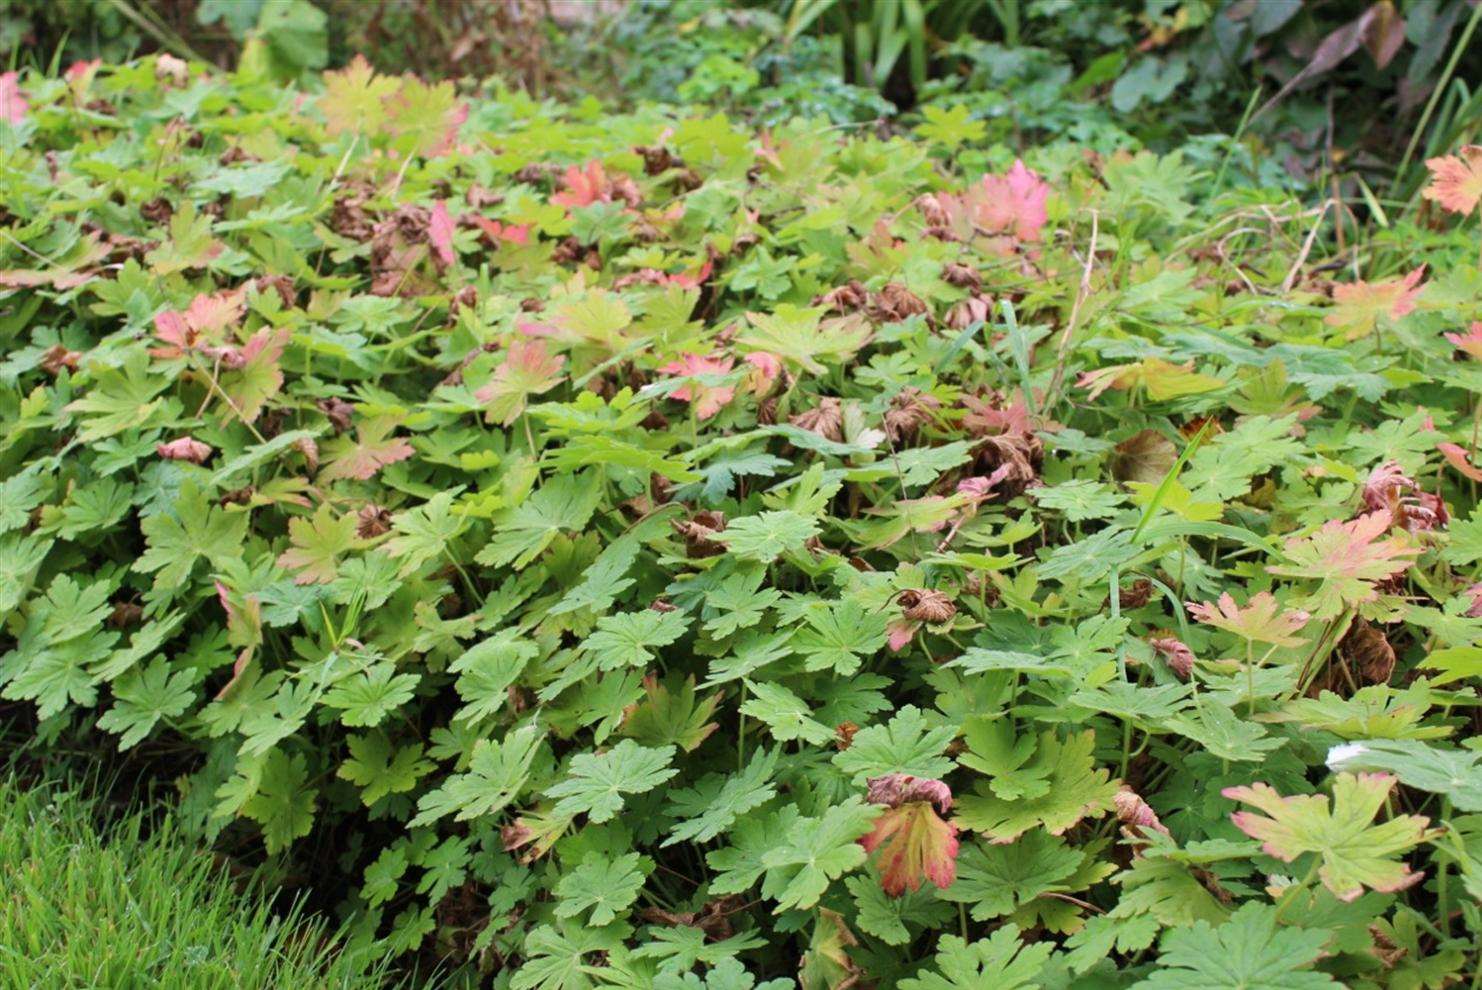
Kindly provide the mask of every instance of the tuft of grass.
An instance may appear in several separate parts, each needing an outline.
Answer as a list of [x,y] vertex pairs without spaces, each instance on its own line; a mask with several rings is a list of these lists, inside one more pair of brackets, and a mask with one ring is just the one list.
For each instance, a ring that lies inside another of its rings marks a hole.
[[346,951],[324,923],[305,916],[296,902],[283,912],[259,884],[237,882],[167,817],[160,822],[136,813],[101,828],[98,803],[71,786],[54,782],[27,787],[11,773],[0,785],[0,986],[38,988],[146,987],[161,990],[194,990],[315,987],[339,990],[378,990],[388,985],[377,968]]

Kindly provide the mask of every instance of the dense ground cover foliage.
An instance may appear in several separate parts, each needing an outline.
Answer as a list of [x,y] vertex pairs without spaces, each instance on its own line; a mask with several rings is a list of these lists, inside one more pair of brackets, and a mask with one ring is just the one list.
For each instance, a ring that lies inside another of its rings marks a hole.
[[76,66],[63,77],[0,75],[1,200],[0,694],[36,716],[35,736],[54,745],[117,746],[179,779],[185,819],[242,857],[256,850],[339,906],[361,946],[456,963],[508,987],[812,988],[1441,986],[1475,978],[1482,870],[1482,771],[1475,742],[1482,519],[1475,514],[1482,315],[1476,150],[1437,160],[1427,200],[1363,233],[1258,183],[1231,143],[1200,169],[1178,154],[1098,154],[1066,142],[1016,155],[986,141],[981,121],[949,111],[889,140],[799,120],[756,132],[725,119],[649,109],[625,116],[377,74],[362,61],[326,75],[319,96],[281,87],[260,62],[228,77],[163,56],[120,67]]

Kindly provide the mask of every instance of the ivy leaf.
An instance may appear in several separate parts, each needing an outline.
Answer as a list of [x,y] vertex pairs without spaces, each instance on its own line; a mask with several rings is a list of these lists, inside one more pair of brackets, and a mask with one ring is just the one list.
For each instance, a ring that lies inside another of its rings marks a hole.
[[392,521],[393,534],[382,549],[389,556],[401,561],[398,577],[407,578],[429,561],[448,556],[453,542],[464,531],[466,519],[453,511],[453,500],[460,491],[456,489],[439,491],[425,503],[397,514]]
[[1329,749],[1327,764],[1332,771],[1381,771],[1395,774],[1407,786],[1446,795],[1456,810],[1467,812],[1482,812],[1482,753],[1464,750],[1435,748],[1417,740],[1385,739],[1340,744]]
[[1271,736],[1261,724],[1240,719],[1226,706],[1201,700],[1195,704],[1193,711],[1162,720],[1162,726],[1199,743],[1207,752],[1224,760],[1235,762],[1258,761],[1284,744],[1284,739]]
[[827,370],[821,361],[842,362],[862,348],[870,339],[872,332],[868,323],[857,317],[824,320],[824,309],[818,307],[806,308],[782,302],[769,314],[750,312],[745,315],[749,324],[736,339],[746,351],[760,351],[772,354],[795,366],[819,376]]
[[575,918],[590,909],[589,924],[600,928],[610,923],[635,902],[646,879],[640,867],[642,859],[638,853],[631,853],[612,859],[598,852],[586,856],[581,863],[561,878],[554,889],[558,900],[554,913],[560,918]]
[[168,225],[168,236],[144,257],[155,275],[163,276],[206,266],[223,252],[225,245],[212,237],[212,216],[198,212],[194,201],[187,199],[171,216]]
[[815,745],[823,745],[834,738],[834,731],[812,717],[812,711],[804,701],[783,685],[770,682],[746,680],[745,684],[752,697],[740,706],[741,713],[758,719],[766,725],[775,739],[781,742],[802,739]]
[[338,561],[341,555],[354,547],[357,541],[357,518],[349,514],[337,517],[329,503],[321,503],[311,520],[296,516],[290,519],[288,528],[292,548],[283,552],[277,559],[278,566],[296,573],[295,584],[326,583],[333,581],[338,575]]
[[778,750],[767,751],[759,749],[742,772],[729,776],[708,773],[695,787],[676,789],[669,793],[669,811],[679,819],[662,845],[666,847],[679,842],[708,842],[725,832],[742,816],[765,803],[777,794],[772,778],[778,759]]
[[1319,877],[1333,894],[1346,902],[1358,898],[1366,887],[1390,893],[1417,884],[1424,874],[1412,872],[1406,863],[1390,858],[1428,839],[1428,818],[1402,814],[1378,825],[1371,824],[1393,787],[1395,779],[1387,774],[1365,773],[1357,774],[1341,773],[1335,778],[1331,805],[1324,795],[1300,795],[1284,797],[1264,783],[1223,789],[1223,796],[1251,805],[1266,815],[1245,811],[1233,813],[1232,822],[1245,833],[1262,842],[1262,851],[1287,863],[1301,855],[1315,852],[1320,858]]
[[1067,889],[1061,883],[1073,875],[1081,865],[1083,854],[1041,828],[1027,832],[1010,845],[985,845],[970,842],[957,858],[957,881],[939,895],[946,900],[970,904],[973,920],[986,921],[1008,914],[1046,893]]
[[184,584],[197,562],[203,559],[218,567],[239,555],[247,534],[248,518],[245,513],[229,513],[223,508],[208,505],[202,493],[189,483],[182,490],[172,512],[160,512],[147,516],[139,525],[147,541],[147,549],[134,565],[135,569],[145,573],[155,573],[155,588],[161,590],[173,590]]
[[400,88],[400,81],[394,77],[380,76],[362,54],[357,53],[343,69],[323,73],[324,91],[317,101],[318,108],[326,119],[326,130],[332,136],[347,133],[375,134],[385,120],[385,101]]
[[1329,932],[1277,925],[1276,908],[1258,903],[1247,903],[1218,928],[1201,919],[1190,927],[1172,929],[1163,941],[1158,970],[1134,986],[1140,990],[1309,990],[1340,985],[1330,976],[1308,968],[1324,954]]
[[1095,744],[1095,732],[1088,730],[1070,736],[1062,743],[1052,730],[1041,735],[1036,753],[1030,765],[1049,782],[1048,791],[1038,797],[1009,801],[993,794],[981,783],[976,793],[960,797],[955,822],[961,827],[988,835],[994,842],[1010,842],[1031,828],[1042,824],[1051,834],[1059,835],[1086,817],[1098,817],[1111,810],[1120,782],[1110,779],[1110,771],[1095,768],[1092,755]]
[[703,605],[705,617],[703,629],[715,638],[724,638],[742,629],[749,628],[760,622],[767,609],[773,607],[781,598],[781,592],[773,588],[762,589],[761,585],[766,576],[764,570],[753,566],[726,577],[706,595]]
[[509,701],[506,691],[518,678],[529,662],[539,654],[539,648],[514,629],[505,629],[471,647],[449,666],[449,672],[459,675],[455,688],[465,704],[454,717],[456,721],[472,723],[496,712]]
[[697,702],[694,676],[688,676],[676,689],[650,673],[643,680],[644,701],[625,710],[622,721],[622,732],[645,745],[676,745],[688,753],[694,751],[719,727],[712,721],[723,696],[719,691]]
[[1041,797],[1048,793],[1053,767],[1036,759],[1037,741],[1033,735],[1017,735],[1011,719],[974,716],[964,724],[964,741],[967,749],[958,759],[961,764],[989,776],[988,786],[994,795],[1007,801]]
[[908,923],[918,927],[933,928],[945,925],[954,914],[951,905],[938,900],[934,888],[906,893],[899,897],[891,897],[884,892],[878,882],[868,876],[856,876],[845,879],[845,886],[853,897],[857,910],[855,924],[862,931],[879,939],[887,945],[904,946],[912,940],[912,931],[906,927]]
[[646,793],[674,776],[679,771],[669,765],[677,751],[673,745],[650,749],[625,738],[611,750],[603,754],[581,753],[573,758],[565,778],[545,791],[548,796],[559,799],[554,808],[556,814],[568,817],[585,812],[592,823],[598,824],[613,819],[624,804],[623,794]]

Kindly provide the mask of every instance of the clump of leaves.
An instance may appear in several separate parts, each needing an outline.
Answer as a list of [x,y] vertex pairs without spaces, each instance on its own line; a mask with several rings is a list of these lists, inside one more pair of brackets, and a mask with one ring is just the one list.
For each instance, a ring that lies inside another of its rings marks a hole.
[[1482,544],[1473,473],[1481,311],[1469,149],[1433,162],[1444,229],[1393,220],[1406,246],[1354,246],[1278,192],[1225,187],[1175,156],[988,147],[944,116],[919,139],[838,134],[795,121],[756,134],[725,119],[652,109],[622,117],[382,75],[358,60],[306,95],[162,57],[55,78],[5,74],[0,262],[0,695],[31,715],[38,745],[167,753],[188,822],[229,849],[280,858],[341,906],[359,945],[387,955],[432,954],[527,990],[598,987],[897,987],[1442,985],[1475,978],[1482,865],[1476,711]]

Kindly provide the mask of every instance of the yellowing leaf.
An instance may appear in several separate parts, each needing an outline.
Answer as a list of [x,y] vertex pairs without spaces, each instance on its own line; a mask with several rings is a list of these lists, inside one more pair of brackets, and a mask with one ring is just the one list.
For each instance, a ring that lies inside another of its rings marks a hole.
[[338,573],[338,558],[355,545],[357,517],[350,514],[337,517],[329,504],[321,504],[312,518],[295,517],[289,521],[289,531],[292,548],[280,554],[276,562],[285,569],[296,572],[295,584],[326,583],[334,580]]
[[1401,278],[1373,283],[1358,281],[1348,285],[1336,285],[1333,290],[1334,310],[1324,319],[1328,325],[1345,330],[1347,339],[1352,340],[1374,332],[1381,318],[1397,320],[1411,312],[1422,289],[1419,283],[1424,274],[1423,265]]
[[1374,773],[1338,774],[1334,781],[1332,802],[1324,795],[1300,795],[1284,797],[1266,783],[1223,789],[1223,796],[1253,806],[1266,816],[1244,811],[1231,815],[1235,826],[1261,842],[1265,853],[1288,863],[1309,852],[1320,856],[1319,877],[1333,894],[1346,902],[1358,898],[1366,887],[1385,892],[1398,891],[1419,882],[1425,874],[1412,872],[1404,862],[1391,858],[1429,838],[1427,817],[1400,814],[1381,824],[1372,824],[1396,781],[1391,775]]
[[379,76],[363,55],[357,53],[344,70],[324,72],[324,94],[319,98],[318,105],[326,120],[326,130],[332,136],[344,133],[374,134],[379,131],[386,117],[385,100],[400,89],[400,80],[391,77]]

